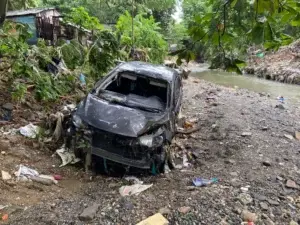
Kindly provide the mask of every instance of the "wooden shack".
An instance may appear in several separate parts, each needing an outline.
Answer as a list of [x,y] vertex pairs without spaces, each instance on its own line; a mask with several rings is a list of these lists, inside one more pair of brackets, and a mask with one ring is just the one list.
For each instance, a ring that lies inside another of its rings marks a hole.
[[28,41],[29,44],[36,44],[38,39],[38,38],[42,38],[51,42],[52,44],[55,43],[59,35],[59,23],[60,13],[54,8],[36,8],[32,9],[12,11],[8,11],[6,15],[6,19],[21,23],[28,25],[32,36]]

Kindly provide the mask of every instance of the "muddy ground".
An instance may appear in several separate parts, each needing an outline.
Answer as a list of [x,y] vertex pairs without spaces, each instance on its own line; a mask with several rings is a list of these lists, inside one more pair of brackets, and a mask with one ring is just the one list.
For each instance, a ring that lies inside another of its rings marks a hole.
[[[171,224],[201,224],[205,225],[230,224],[241,224],[251,217],[256,217],[256,224],[300,224],[300,199],[299,195],[300,173],[300,140],[290,139],[284,135],[294,135],[295,131],[300,131],[300,107],[287,102],[281,107],[275,107],[279,104],[275,97],[248,91],[221,87],[192,77],[184,82],[184,92],[183,113],[190,120],[198,119],[201,126],[199,131],[190,135],[178,135],[176,142],[182,149],[175,148],[181,155],[183,151],[195,156],[191,168],[177,169],[170,173],[157,176],[140,176],[145,184],[153,183],[152,187],[137,196],[121,197],[118,190],[125,182],[122,177],[111,177],[99,175],[90,181],[86,179],[80,165],[57,168],[61,161],[56,157],[51,157],[53,152],[34,142],[19,136],[9,136],[1,137],[1,150],[6,152],[0,155],[0,167],[12,174],[16,166],[22,163],[46,174],[60,174],[64,179],[56,186],[46,186],[34,183],[17,183],[13,181],[0,181],[0,205],[9,205],[1,213],[8,213],[9,219],[2,223],[18,225],[29,224],[45,225],[56,224],[134,224],[160,211],[164,214]],[[95,203],[100,204],[99,210],[92,221],[85,222],[80,220],[79,216],[85,208]],[[210,178],[214,177],[219,179],[218,183],[205,187],[190,187],[194,177]],[[286,187],[286,180],[291,180],[290,188]]]

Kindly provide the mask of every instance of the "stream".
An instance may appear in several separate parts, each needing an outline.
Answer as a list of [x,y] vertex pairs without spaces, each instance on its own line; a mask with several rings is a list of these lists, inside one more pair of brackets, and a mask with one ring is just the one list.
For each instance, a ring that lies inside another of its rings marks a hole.
[[192,67],[192,71],[193,71],[191,75],[210,82],[220,85],[228,87],[236,87],[250,90],[255,92],[262,93],[268,93],[273,99],[281,95],[284,96],[285,100],[295,103],[300,103],[300,85],[295,85],[276,82],[258,78],[254,76],[248,75],[238,75],[238,74],[219,71],[208,70],[206,66],[202,67]]

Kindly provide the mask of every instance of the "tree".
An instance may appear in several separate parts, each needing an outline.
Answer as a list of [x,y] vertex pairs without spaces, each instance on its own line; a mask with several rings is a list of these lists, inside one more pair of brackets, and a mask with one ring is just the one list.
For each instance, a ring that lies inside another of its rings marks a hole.
[[120,37],[121,45],[129,51],[132,47],[141,49],[147,52],[149,56],[151,61],[155,63],[159,63],[163,62],[167,52],[167,43],[164,39],[163,35],[161,33],[161,28],[159,27],[159,23],[155,22],[153,15],[148,18],[143,15],[144,14],[139,14],[134,17],[134,34],[132,38],[132,18],[130,12],[125,12],[125,14],[120,16],[116,26],[117,30],[117,33]]
[[89,15],[89,13],[83,7],[79,7],[77,8],[73,8],[67,18],[69,21],[80,26],[81,27],[92,30],[99,30],[103,29],[103,27],[98,19],[98,18]]
[[[228,0],[224,2],[223,0],[211,0],[206,2],[206,6],[209,10],[200,13],[196,13],[189,24],[189,34],[191,39],[183,50],[178,53],[180,58],[190,59],[194,57],[193,49],[196,43],[201,43],[206,46],[210,45],[214,56],[213,61],[214,67],[221,67],[231,71],[240,71],[239,68],[243,61],[236,59],[244,53],[249,45],[262,45],[267,49],[277,49],[281,46],[290,43],[293,39],[291,36],[284,33],[285,29],[279,29],[287,26],[284,24],[288,23],[292,26],[300,26],[300,4],[293,0],[287,0],[283,2],[277,0],[269,1],[255,0],[254,2],[246,0]],[[194,0],[185,0],[190,3]]]
[[32,8],[36,7],[39,3],[39,0],[8,0],[8,10],[18,10]]
[[6,14],[7,2],[7,0],[0,0],[0,25],[4,22]]

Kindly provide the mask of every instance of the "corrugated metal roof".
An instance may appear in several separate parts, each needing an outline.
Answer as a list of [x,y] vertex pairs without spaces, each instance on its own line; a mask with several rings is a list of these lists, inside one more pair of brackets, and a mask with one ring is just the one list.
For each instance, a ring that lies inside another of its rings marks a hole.
[[35,15],[44,11],[53,10],[55,10],[55,8],[51,7],[53,8],[36,8],[24,10],[8,11],[6,15],[6,17],[20,16],[29,15]]

